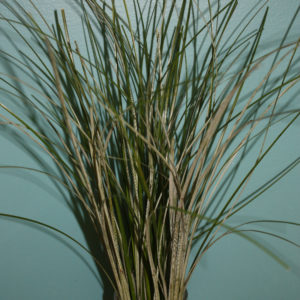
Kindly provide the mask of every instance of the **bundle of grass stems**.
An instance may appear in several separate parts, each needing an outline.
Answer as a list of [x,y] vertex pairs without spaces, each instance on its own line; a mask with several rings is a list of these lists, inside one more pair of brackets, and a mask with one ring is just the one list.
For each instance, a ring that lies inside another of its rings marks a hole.
[[[250,178],[272,148],[299,116],[299,109],[284,109],[290,99],[287,92],[299,87],[299,40],[288,41],[284,35],[278,46],[260,55],[258,51],[268,12],[266,3],[259,2],[235,28],[231,23],[238,6],[238,0],[207,2],[205,7],[197,0],[125,1],[86,0],[75,2],[81,15],[83,39],[78,41],[70,34],[65,10],[54,11],[54,21],[49,23],[34,2],[30,1],[30,10],[20,2],[2,1],[0,5],[8,14],[1,13],[1,22],[5,22],[18,34],[28,51],[21,52],[21,58],[2,51],[1,55],[29,76],[34,85],[7,74],[1,73],[1,91],[17,100],[23,111],[18,112],[2,101],[0,105],[2,125],[14,128],[42,149],[55,165],[55,170],[35,170],[48,176],[69,193],[72,208],[84,233],[90,228],[86,236],[87,248],[75,240],[82,247],[92,255],[104,282],[104,291],[114,291],[116,299],[125,300],[157,299],[177,300],[185,298],[188,283],[195,268],[205,253],[223,236],[235,233],[255,244],[281,264],[286,265],[279,257],[247,234],[248,226],[260,220],[231,226],[225,222],[238,213],[300,162],[295,162],[262,188],[256,189],[249,198],[241,196]],[[2,213],[2,216],[18,218],[50,228],[74,240],[66,232],[36,220]],[[285,124],[274,137],[269,135],[273,124]],[[242,161],[249,153],[256,158],[244,168]],[[29,96],[19,89],[20,85],[32,91]],[[234,175],[240,171],[238,180],[233,181]],[[247,30],[254,23],[258,24],[255,29]],[[191,257],[192,248],[195,254]]]

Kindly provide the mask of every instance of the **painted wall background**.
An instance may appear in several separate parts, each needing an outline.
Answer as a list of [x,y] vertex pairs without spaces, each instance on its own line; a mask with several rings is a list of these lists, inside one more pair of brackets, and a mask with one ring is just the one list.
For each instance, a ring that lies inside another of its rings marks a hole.
[[[57,235],[42,228],[23,222],[0,217],[0,299],[6,300],[29,299],[34,300],[43,299],[47,300],[58,299],[100,299],[102,291],[92,259],[74,244]],[[241,238],[230,235],[219,242],[204,256],[189,284],[189,300],[203,299],[208,300],[228,299],[235,300],[246,299],[267,300],[299,299],[300,291],[300,250],[283,242],[263,236],[255,236],[260,240],[265,239],[266,244],[293,267],[288,272],[258,249]],[[61,229],[83,243],[84,239],[76,220],[65,204],[63,199],[47,177],[18,170],[0,169],[0,211],[36,219]],[[299,222],[300,218],[300,166],[298,166],[278,184],[258,199],[243,212],[244,218],[237,221],[249,220],[249,217],[288,220]],[[247,191],[251,191],[295,159],[299,158],[300,148],[300,120],[298,120],[271,153],[249,183]],[[277,45],[289,22],[300,3],[296,0],[281,1],[277,0],[269,0],[270,11],[263,38],[265,45]],[[8,131],[0,130],[0,165],[20,165],[30,167],[38,167],[37,163],[14,139]],[[80,19],[74,10],[72,1],[46,0],[35,1],[48,21],[53,17],[53,9],[65,8],[71,31],[80,42]],[[0,49],[14,53],[13,44],[7,42],[7,35],[17,45],[22,47],[22,42],[1,20],[0,31]],[[270,229],[300,243],[300,229],[281,225],[264,225],[263,229]],[[241,0],[235,23],[257,2]],[[298,17],[290,34],[290,39],[299,34],[300,17]],[[3,60],[1,60],[0,72],[4,72]],[[26,0],[22,5],[29,6]],[[0,13],[5,15],[5,10]],[[4,93],[0,93],[1,99]]]

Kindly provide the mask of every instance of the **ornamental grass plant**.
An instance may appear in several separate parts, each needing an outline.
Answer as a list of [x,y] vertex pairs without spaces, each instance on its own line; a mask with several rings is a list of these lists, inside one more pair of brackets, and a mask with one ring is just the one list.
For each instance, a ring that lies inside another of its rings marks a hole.
[[[114,291],[116,299],[125,300],[159,299],[180,300],[186,296],[187,285],[202,256],[222,237],[234,233],[255,244],[278,262],[285,266],[281,258],[249,235],[255,223],[271,222],[300,225],[289,221],[257,220],[229,227],[227,221],[252,202],[299,163],[298,159],[247,197],[241,196],[251,177],[280,138],[299,117],[300,111],[292,105],[291,91],[299,90],[299,37],[289,42],[286,34],[274,49],[259,52],[263,32],[268,13],[266,3],[259,2],[235,28],[231,23],[238,5],[238,0],[207,2],[205,6],[198,0],[176,1],[125,1],[84,0],[75,3],[81,18],[84,43],[80,43],[69,32],[65,10],[54,12],[53,23],[49,23],[40,11],[36,2],[29,0],[32,9],[27,10],[18,2],[1,1],[0,8],[10,13],[10,17],[1,13],[1,22],[6,22],[18,35],[29,52],[20,52],[21,59],[1,50],[1,55],[15,67],[27,74],[30,84],[2,71],[0,87],[3,93],[16,101],[22,109],[20,113],[4,101],[0,101],[2,126],[21,132],[28,141],[39,146],[56,166],[56,170],[39,169],[30,171],[46,174],[69,194],[70,205],[86,237],[87,248],[62,230],[36,220],[1,212],[0,216],[19,219],[49,228],[72,240],[92,255],[104,284],[104,291]],[[299,245],[271,232],[260,231],[291,243],[298,247]],[[274,124],[282,126],[275,136],[269,134]],[[32,91],[29,96],[18,87],[23,86]],[[243,165],[248,154],[256,157]]]

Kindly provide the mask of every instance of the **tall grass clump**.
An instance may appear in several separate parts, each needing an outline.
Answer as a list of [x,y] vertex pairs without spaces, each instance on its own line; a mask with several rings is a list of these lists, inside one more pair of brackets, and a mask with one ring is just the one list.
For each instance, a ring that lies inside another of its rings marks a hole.
[[[44,151],[56,166],[55,171],[41,170],[68,191],[71,205],[84,233],[87,226],[92,227],[92,235],[86,236],[89,253],[93,256],[106,287],[115,291],[115,298],[122,300],[160,299],[177,300],[186,298],[187,283],[201,258],[214,243],[227,234],[236,233],[254,243],[283,265],[281,259],[249,236],[244,226],[255,222],[232,227],[225,222],[254,200],[297,164],[299,159],[248,197],[241,197],[250,178],[274,145],[299,116],[299,110],[292,107],[291,91],[299,88],[299,37],[292,42],[284,36],[277,47],[267,51],[260,46],[268,11],[265,3],[259,3],[235,28],[232,23],[239,1],[207,1],[206,7],[198,0],[125,1],[82,0],[75,8],[81,13],[83,40],[76,41],[70,32],[65,11],[54,12],[53,24],[49,23],[32,0],[30,11],[25,9],[20,2],[1,2],[1,6],[10,16],[1,14],[1,20],[11,26],[20,37],[28,51],[19,52],[21,57],[1,52],[12,65],[27,74],[30,84],[1,71],[1,89],[23,107],[22,112],[0,102],[2,126],[11,127],[21,132]],[[38,221],[1,213],[2,216],[19,218],[42,225],[66,235],[64,232]],[[276,136],[268,134],[275,123],[281,127]],[[19,85],[32,90],[30,96],[22,92]],[[252,158],[244,166],[243,162],[249,153]],[[192,248],[196,255],[191,258]]]

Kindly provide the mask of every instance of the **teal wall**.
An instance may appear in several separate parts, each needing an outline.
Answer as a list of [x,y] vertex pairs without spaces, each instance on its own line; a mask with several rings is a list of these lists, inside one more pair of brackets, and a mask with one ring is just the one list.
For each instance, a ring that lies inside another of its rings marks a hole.
[[[21,221],[0,217],[0,299],[6,300],[99,299],[102,292],[95,266],[91,258],[78,247],[60,236],[44,229]],[[292,266],[288,272],[256,247],[244,240],[233,235],[229,235],[214,245],[203,258],[195,272],[189,285],[189,299],[220,300],[253,300],[300,300],[300,250],[284,242],[264,236],[255,236],[261,240],[265,239],[265,244]],[[64,199],[49,179],[45,176],[19,170],[0,169],[0,212],[14,214],[35,219],[59,228],[84,243],[83,235],[73,215],[65,204]],[[261,218],[300,221],[300,166],[298,166],[278,184],[259,198],[255,203],[248,207],[237,221],[241,222],[253,218]],[[252,190],[288,164],[300,156],[300,120],[298,120],[275,148],[252,178],[246,192]],[[269,0],[270,11],[264,35],[264,43],[268,46],[278,44],[278,39],[283,33],[299,4],[299,0]],[[38,167],[36,161],[16,141],[15,137],[1,127],[0,138],[0,165],[20,165],[30,167]],[[48,20],[52,20],[52,9],[66,7],[71,30],[76,35],[80,30],[80,21],[71,5],[72,1],[52,1],[41,0],[35,1]],[[263,225],[260,229],[269,229],[294,241],[300,243],[300,228],[283,225]],[[17,45],[23,47],[21,41],[0,20],[0,48],[14,53],[14,47],[6,41],[5,33],[11,37]],[[256,1],[241,0],[239,11],[236,20],[236,24]],[[298,17],[289,37],[299,36],[300,17]],[[1,94],[0,102],[12,101]],[[4,71],[4,63],[1,59],[0,72]]]

